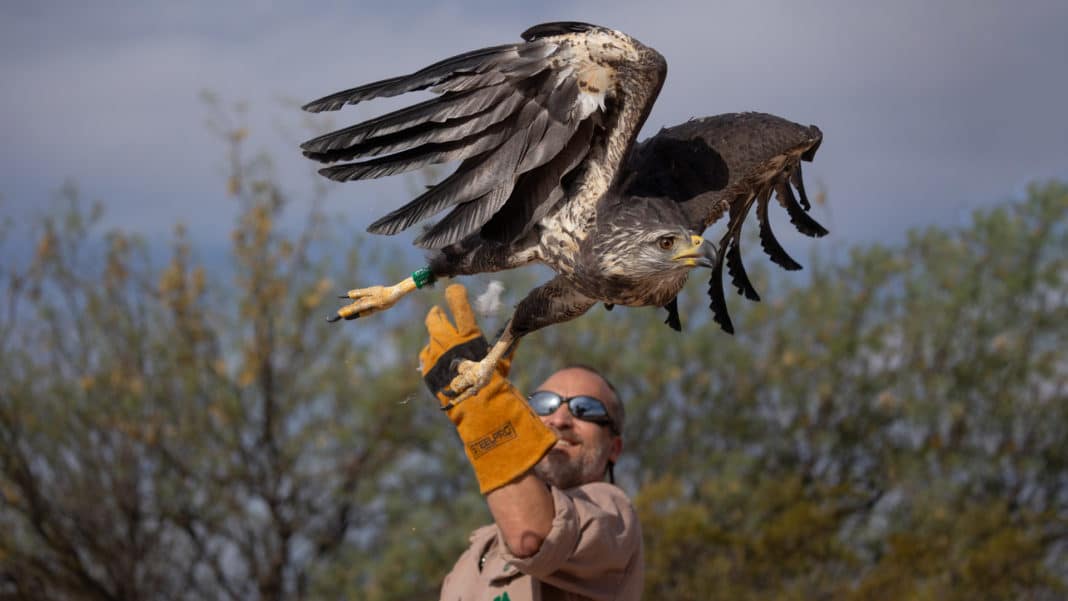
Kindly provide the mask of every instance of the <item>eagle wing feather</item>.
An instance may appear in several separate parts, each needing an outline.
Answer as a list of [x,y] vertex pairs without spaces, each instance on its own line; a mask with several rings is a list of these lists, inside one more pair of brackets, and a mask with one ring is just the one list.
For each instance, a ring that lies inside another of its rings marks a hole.
[[[713,269],[709,292],[714,318],[725,331],[733,332],[733,325],[727,312],[722,286],[724,259],[732,282],[741,294],[752,300],[760,299],[749,279],[742,262],[740,248],[741,227],[752,206],[756,204],[762,248],[772,261],[789,270],[802,268],[782,248],[768,222],[767,206],[773,193],[799,231],[807,236],[820,237],[829,233],[809,215],[810,204],[804,190],[801,161],[812,161],[823,135],[816,126],[805,127],[773,115],[758,113],[735,113],[697,119],[663,130],[634,148],[628,162],[628,176],[623,185],[625,193],[636,196],[667,197],[679,202],[693,230],[702,232],[727,214],[728,226],[720,241],[718,262]],[[801,198],[800,204],[791,189],[796,188]]]
[[[636,42],[618,32],[582,23],[549,23],[526,30],[523,43],[502,45],[464,53],[411,73],[335,93],[305,105],[309,112],[336,110],[348,104],[425,89],[439,94],[434,98],[316,138],[301,145],[307,157],[325,163],[343,162],[320,169],[322,175],[338,181],[383,177],[437,163],[461,161],[453,174],[412,201],[371,224],[369,232],[392,235],[451,207],[450,212],[415,240],[418,246],[441,249],[478,232],[499,213],[491,234],[518,235],[527,231],[549,208],[566,196],[561,189],[565,177],[589,158],[606,154],[592,152],[597,144],[606,145],[612,127],[636,131],[642,121],[605,118],[613,111],[635,110],[644,117],[656,94],[646,95],[642,107],[627,107],[619,74],[622,70],[642,68]],[[653,78],[657,92],[662,81],[663,59],[657,55],[659,79]]]

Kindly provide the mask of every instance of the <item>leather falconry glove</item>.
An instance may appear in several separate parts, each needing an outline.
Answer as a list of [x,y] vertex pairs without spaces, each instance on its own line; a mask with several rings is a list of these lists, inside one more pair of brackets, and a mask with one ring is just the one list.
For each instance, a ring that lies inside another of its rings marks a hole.
[[483,494],[500,487],[529,471],[556,442],[556,436],[532,411],[523,396],[506,378],[510,368],[511,356],[502,359],[488,383],[474,396],[454,406],[444,393],[456,372],[454,365],[465,359],[479,361],[486,355],[489,345],[477,325],[464,286],[454,283],[446,289],[446,299],[455,321],[455,326],[440,307],[434,306],[425,318],[430,342],[419,355],[424,380],[456,427]]

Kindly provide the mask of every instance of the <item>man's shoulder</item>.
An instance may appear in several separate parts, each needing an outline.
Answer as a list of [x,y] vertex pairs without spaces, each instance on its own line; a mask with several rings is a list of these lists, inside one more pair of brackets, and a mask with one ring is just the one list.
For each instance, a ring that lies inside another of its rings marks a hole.
[[[628,522],[637,520],[637,513],[630,499],[623,490],[611,483],[598,481],[584,484],[568,489],[559,489],[552,487],[553,493],[568,497],[570,501],[569,506],[574,507],[566,512],[577,512],[580,517],[591,517],[598,514],[607,518],[610,513],[623,518]],[[491,541],[501,535],[498,527],[494,522],[475,529],[469,534],[469,551],[480,553],[485,552]],[[561,508],[557,506],[557,513],[559,517]]]
[[[631,500],[623,490],[617,486],[608,482],[598,481],[580,485],[569,489],[559,489],[552,487],[553,492],[569,497],[573,503],[577,501],[585,505],[598,508],[606,514],[615,514],[629,520],[633,518],[636,522],[636,511]],[[496,524],[491,523],[473,530],[469,536],[470,548],[483,551],[491,540],[499,536],[499,529]],[[579,508],[575,508],[581,513],[589,513]]]
[[610,523],[618,521],[625,525],[631,525],[635,528],[639,528],[637,511],[632,502],[625,492],[613,484],[598,481],[581,485],[570,489],[555,491],[560,495],[567,498],[566,504],[570,506],[579,522],[608,520]]
[[580,485],[571,489],[561,490],[562,493],[574,499],[579,498],[584,499],[599,505],[611,505],[633,509],[633,505],[629,498],[623,490],[617,486],[608,482],[598,481]]

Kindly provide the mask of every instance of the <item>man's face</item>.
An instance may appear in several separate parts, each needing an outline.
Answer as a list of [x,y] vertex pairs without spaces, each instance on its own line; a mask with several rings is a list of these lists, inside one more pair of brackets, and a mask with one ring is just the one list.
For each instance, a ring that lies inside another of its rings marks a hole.
[[[622,439],[613,434],[610,427],[578,419],[573,416],[566,404],[561,404],[552,415],[540,417],[543,422],[557,433],[559,440],[534,468],[538,477],[558,488],[565,489],[583,484],[602,480],[609,460],[615,462],[622,449]],[[613,409],[618,399],[600,376],[580,368],[569,368],[555,373],[537,389],[554,392],[565,398],[582,395],[595,397]]]

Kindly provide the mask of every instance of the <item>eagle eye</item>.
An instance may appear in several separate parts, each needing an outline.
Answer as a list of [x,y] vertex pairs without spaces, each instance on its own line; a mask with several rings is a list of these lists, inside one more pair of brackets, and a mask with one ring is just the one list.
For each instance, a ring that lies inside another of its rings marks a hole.
[[672,249],[675,243],[674,237],[670,236],[663,236],[658,239],[657,243],[660,249],[667,251]]

